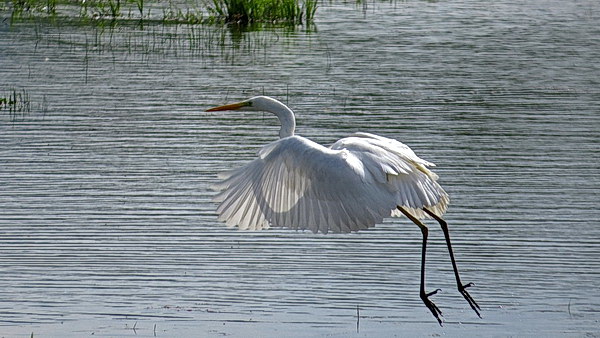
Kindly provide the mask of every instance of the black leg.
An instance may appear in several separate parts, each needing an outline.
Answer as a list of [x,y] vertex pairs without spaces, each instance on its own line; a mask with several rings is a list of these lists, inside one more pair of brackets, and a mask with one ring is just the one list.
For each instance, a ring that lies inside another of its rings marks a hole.
[[440,225],[443,231],[448,249],[456,280],[457,286],[459,291],[467,301],[476,314],[481,318],[480,312],[481,308],[479,306],[472,297],[465,289],[474,285],[474,283],[462,284],[455,259],[449,235],[449,230],[446,221],[441,218],[429,210],[423,207],[423,211],[436,220]]
[[426,306],[431,312],[437,320],[441,327],[443,322],[441,318],[442,314],[441,310],[428,298],[441,290],[437,289],[429,293],[426,293],[425,288],[425,273],[426,251],[427,242],[428,234],[428,228],[419,220],[412,215],[402,207],[398,206],[397,208],[408,218],[416,224],[421,230],[423,237],[422,245],[421,266],[420,296],[420,297]]

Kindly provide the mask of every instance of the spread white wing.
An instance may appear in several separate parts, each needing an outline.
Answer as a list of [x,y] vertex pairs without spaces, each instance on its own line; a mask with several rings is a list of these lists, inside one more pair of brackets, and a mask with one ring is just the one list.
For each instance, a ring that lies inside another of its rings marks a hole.
[[353,137],[344,138],[327,148],[300,136],[290,136],[274,142],[262,148],[257,159],[252,161],[243,167],[222,175],[223,181],[215,186],[220,192],[214,199],[221,203],[217,210],[220,220],[231,226],[237,226],[241,229],[259,230],[272,226],[296,229],[308,229],[314,232],[346,232],[355,231],[373,226],[391,215],[399,215],[396,205],[407,207],[416,217],[422,218],[426,216],[419,208],[426,207],[441,216],[448,205],[448,196],[435,181],[437,176],[425,167],[433,164],[420,159],[408,147],[397,141],[360,132]]

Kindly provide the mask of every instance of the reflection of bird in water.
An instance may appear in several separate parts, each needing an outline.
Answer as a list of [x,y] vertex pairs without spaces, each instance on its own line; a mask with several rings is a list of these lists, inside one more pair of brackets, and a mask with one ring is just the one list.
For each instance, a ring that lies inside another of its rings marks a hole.
[[420,297],[441,325],[441,311],[428,297],[440,291],[425,292],[425,263],[428,229],[420,219],[432,218],[439,222],[444,233],[459,290],[474,311],[480,316],[478,305],[466,290],[472,283],[462,285],[453,254],[447,224],[441,217],[446,210],[449,202],[448,195],[436,181],[438,176],[427,168],[433,164],[421,159],[407,146],[395,140],[367,133],[357,133],[352,136],[338,140],[329,149],[301,136],[294,135],[295,117],[291,109],[273,98],[259,96],[244,101],[208,109],[207,111],[242,110],[249,111],[265,111],[275,114],[281,123],[280,139],[265,146],[258,152],[258,158],[240,168],[223,175],[223,181],[215,187],[222,191],[217,195],[219,219],[229,226],[237,226],[241,229],[260,230],[271,226],[295,229],[308,229],[314,232],[350,232],[368,228],[383,221],[384,217],[404,215],[420,227],[423,237],[422,248]]

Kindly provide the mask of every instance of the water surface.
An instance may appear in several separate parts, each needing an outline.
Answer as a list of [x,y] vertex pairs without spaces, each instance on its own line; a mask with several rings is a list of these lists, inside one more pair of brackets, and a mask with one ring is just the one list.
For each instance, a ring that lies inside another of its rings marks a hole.
[[[323,4],[317,12],[315,26],[310,32],[277,28],[241,33],[220,27],[160,25],[105,27],[54,24],[41,22],[3,23],[0,33],[0,90],[26,90],[32,102],[30,112],[0,111],[0,335],[5,336],[182,336],[402,336],[406,335],[495,336],[597,336],[600,300],[600,233],[597,194],[599,189],[600,67],[600,7],[593,1],[537,1],[525,3],[506,1],[492,3],[475,1],[344,4]],[[441,230],[431,223],[427,289],[443,288],[435,298],[447,321],[441,329],[418,297],[420,230],[405,219],[390,219],[375,228],[355,234],[325,235],[272,229],[256,233],[231,230],[217,222],[210,187],[217,173],[251,161],[259,147],[277,138],[278,123],[271,115],[258,113],[202,113],[204,108],[264,93],[284,100],[297,112],[299,134],[326,144],[355,131],[366,131],[401,140],[426,159],[436,163],[440,181],[452,197],[447,218],[464,281],[477,284],[470,292],[483,308],[483,319],[477,318],[456,290]]]

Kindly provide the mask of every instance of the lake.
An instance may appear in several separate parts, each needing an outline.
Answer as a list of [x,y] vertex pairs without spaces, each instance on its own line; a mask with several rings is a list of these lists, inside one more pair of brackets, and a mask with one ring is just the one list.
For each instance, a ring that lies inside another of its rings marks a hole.
[[[600,133],[600,4],[595,1],[465,1],[344,2],[320,3],[313,26],[242,31],[216,25],[165,25],[158,23],[105,26],[35,20],[10,23],[9,13],[0,12],[0,97],[17,93],[27,102],[19,110],[0,109],[0,337],[158,336],[307,337],[480,336],[599,336],[600,306]],[[440,327],[419,298],[421,231],[406,218],[390,218],[373,229],[350,234],[318,234],[277,229],[259,232],[241,232],[218,223],[211,185],[217,181],[217,173],[240,166],[254,158],[260,147],[278,138],[278,121],[268,113],[203,112],[208,108],[262,94],[279,98],[297,112],[297,133],[325,145],[359,130],[404,141],[421,157],[434,163],[441,182],[452,198],[446,215],[463,281],[476,283],[469,291],[483,308],[480,320],[456,290],[452,269],[439,225],[430,221],[426,289],[443,289],[432,298],[444,313],[445,327]]]

